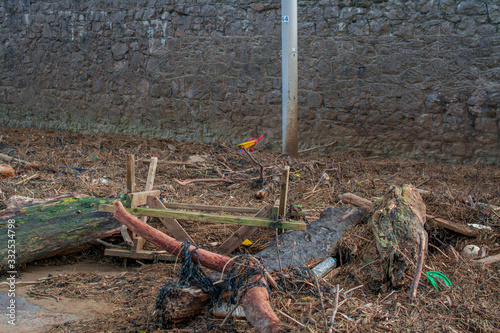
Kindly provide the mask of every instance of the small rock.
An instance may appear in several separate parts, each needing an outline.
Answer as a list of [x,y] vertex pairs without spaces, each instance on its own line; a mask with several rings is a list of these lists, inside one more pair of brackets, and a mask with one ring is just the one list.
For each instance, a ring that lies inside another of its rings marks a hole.
[[200,163],[207,162],[208,159],[208,155],[193,155],[189,157],[188,162],[193,163]]
[[461,253],[464,257],[472,259],[476,258],[479,256],[479,252],[480,248],[478,246],[474,245],[468,245],[466,246],[465,246]]

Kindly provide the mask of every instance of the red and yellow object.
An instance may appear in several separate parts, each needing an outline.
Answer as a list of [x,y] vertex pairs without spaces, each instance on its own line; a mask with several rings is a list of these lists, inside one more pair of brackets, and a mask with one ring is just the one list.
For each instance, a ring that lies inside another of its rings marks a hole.
[[258,137],[260,138],[255,139],[252,137],[249,141],[238,144],[238,147],[242,148],[247,149],[247,150],[252,148],[256,146],[260,140],[264,138],[264,136]]

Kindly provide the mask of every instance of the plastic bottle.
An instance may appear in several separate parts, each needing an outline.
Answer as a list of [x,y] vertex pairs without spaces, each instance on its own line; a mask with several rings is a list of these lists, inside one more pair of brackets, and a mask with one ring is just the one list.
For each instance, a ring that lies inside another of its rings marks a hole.
[[314,275],[318,277],[322,277],[324,276],[332,270],[337,267],[337,261],[335,258],[329,257],[317,265],[311,270]]

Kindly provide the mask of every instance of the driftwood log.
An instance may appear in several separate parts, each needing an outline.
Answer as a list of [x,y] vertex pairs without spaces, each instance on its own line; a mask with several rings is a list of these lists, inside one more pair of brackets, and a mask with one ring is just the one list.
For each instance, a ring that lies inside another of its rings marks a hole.
[[[328,208],[321,213],[320,219],[307,225],[307,231],[288,231],[278,236],[278,248],[274,239],[268,247],[255,255],[255,257],[262,261],[267,271],[272,272],[278,271],[287,267],[298,267],[303,265],[311,259],[322,260],[330,256],[335,252],[338,241],[354,226],[362,221],[365,210],[354,208],[345,209],[335,208]],[[279,251],[279,258],[276,252]]]
[[[259,279],[260,284],[245,290],[240,303],[245,312],[246,318],[254,327],[256,332],[268,333],[281,332],[282,328],[280,321],[272,309],[269,300],[269,294],[265,286],[266,282],[265,277],[255,276],[250,279],[250,283],[254,282]],[[114,204],[114,217],[132,231],[146,240],[179,257],[182,253],[182,242],[175,239],[144,223],[136,217],[127,212],[120,201]],[[222,255],[216,254],[206,250],[200,249],[195,250],[195,246],[190,246],[189,251],[193,253],[191,259],[201,264],[206,267],[219,272],[228,271],[232,269],[232,262],[230,258]]]
[[[110,201],[91,197],[67,196],[61,196],[56,198],[46,199],[34,199],[22,197],[15,197],[7,202],[8,209],[0,212],[0,244],[6,244],[0,248],[0,273],[11,270],[18,266],[37,260],[61,254],[81,251],[96,243],[96,241],[119,233],[120,223],[107,214],[96,211],[99,205]],[[15,244],[15,267],[11,266],[14,262],[9,260],[14,251],[9,252],[8,244]],[[13,222],[14,228],[8,229],[9,221]]]

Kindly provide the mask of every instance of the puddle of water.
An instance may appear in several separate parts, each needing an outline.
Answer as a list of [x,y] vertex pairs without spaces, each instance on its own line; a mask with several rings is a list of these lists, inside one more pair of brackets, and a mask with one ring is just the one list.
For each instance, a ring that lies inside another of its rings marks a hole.
[[4,305],[2,306],[0,326],[0,332],[14,332],[18,333],[29,332],[45,332],[48,327],[65,323],[66,322],[76,320],[83,317],[75,314],[47,311],[43,306],[30,303],[30,299],[28,299],[21,295],[16,295],[15,302],[16,307],[15,326],[8,323],[10,319],[8,316],[9,313],[6,305],[10,303],[10,298],[7,291],[0,291],[0,304]]
[[[46,332],[49,328],[71,321],[90,318],[95,315],[110,313],[116,309],[115,305],[103,302],[86,299],[77,299],[60,297],[58,302],[55,298],[36,298],[28,296],[30,285],[16,285],[16,315],[15,326],[9,324],[9,319],[8,315],[9,311],[7,307],[10,303],[9,291],[8,288],[0,288],[0,332],[31,333]],[[70,274],[82,272],[90,272],[102,275],[118,275],[127,270],[117,266],[94,263],[78,263],[73,265],[40,267],[32,266],[27,268],[22,272],[22,276],[15,281],[18,282],[29,282],[52,275],[65,274]]]

